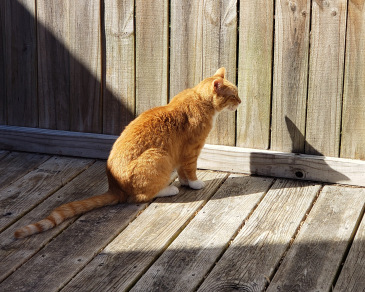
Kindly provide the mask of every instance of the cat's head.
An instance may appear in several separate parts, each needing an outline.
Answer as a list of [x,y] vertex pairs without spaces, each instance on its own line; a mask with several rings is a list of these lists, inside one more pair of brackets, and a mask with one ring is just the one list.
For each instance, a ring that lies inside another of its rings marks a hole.
[[226,72],[225,68],[223,67],[218,69],[214,75],[209,78],[208,85],[209,87],[209,82],[212,92],[212,102],[214,107],[217,111],[226,110],[235,111],[241,102],[241,100],[238,95],[238,90],[236,86],[225,78]]

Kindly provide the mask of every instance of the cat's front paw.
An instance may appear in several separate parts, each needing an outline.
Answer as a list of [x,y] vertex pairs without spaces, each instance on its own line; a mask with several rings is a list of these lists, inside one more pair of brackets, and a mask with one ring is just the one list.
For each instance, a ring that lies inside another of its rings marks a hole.
[[200,180],[197,180],[193,181],[189,181],[188,184],[189,182],[189,187],[193,189],[199,190],[203,188],[205,185],[206,184],[202,181]]

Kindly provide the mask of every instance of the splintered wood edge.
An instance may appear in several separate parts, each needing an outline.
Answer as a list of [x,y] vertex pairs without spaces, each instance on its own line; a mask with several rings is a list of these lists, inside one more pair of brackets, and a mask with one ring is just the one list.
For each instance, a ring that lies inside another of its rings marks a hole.
[[[287,178],[362,186],[365,186],[365,161],[348,159],[279,152],[277,151],[250,149],[230,146],[211,145],[205,144],[198,161],[198,168],[205,169],[266,176]],[[1,125],[0,130],[0,149],[5,150],[34,152],[90,158],[106,159],[117,136],[100,134],[75,132]]]

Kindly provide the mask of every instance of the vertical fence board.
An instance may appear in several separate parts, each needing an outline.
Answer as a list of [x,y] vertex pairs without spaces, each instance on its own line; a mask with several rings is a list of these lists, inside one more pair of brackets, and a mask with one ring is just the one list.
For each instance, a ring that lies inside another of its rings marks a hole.
[[71,131],[93,132],[100,133],[102,129],[101,106],[101,49],[100,26],[100,1],[94,0],[69,1],[70,15],[70,40],[69,49],[72,56],[70,63],[70,74],[71,78],[70,83],[71,107],[70,106],[71,122]]
[[[291,152],[304,152],[304,139],[306,108],[307,78],[308,70],[309,29],[310,9],[310,1],[304,0],[295,0],[291,1],[277,0],[276,5],[275,28],[274,61],[273,92],[272,111],[272,122],[271,149],[280,151]],[[285,122],[287,117],[294,125],[288,127]],[[300,130],[298,132],[295,127]]]
[[135,111],[135,94],[134,41],[134,0],[107,0],[104,7],[105,15],[104,20],[105,24],[104,28],[105,34],[103,37],[103,46],[105,49],[105,59],[103,58],[104,66],[103,71],[105,83],[103,87],[103,133],[118,135],[133,118]]
[[7,0],[5,3],[5,13],[4,18],[6,35],[5,36],[5,78],[7,99],[8,123],[12,125],[34,127],[38,126],[37,82],[36,77],[36,30],[35,7],[35,0],[18,0],[20,1]]
[[5,78],[6,74],[5,73],[5,36],[6,32],[5,27],[5,6],[6,2],[4,1],[0,1],[0,124],[6,124],[7,122],[7,112],[6,97]]
[[319,152],[327,156],[337,157],[339,153],[340,130],[344,59],[346,20],[347,0],[337,0],[335,1],[314,1],[312,7],[311,47],[310,52],[308,102],[306,128],[306,139],[305,152],[309,154],[316,154]]
[[[225,0],[217,1],[212,0],[208,1],[204,1],[203,14],[203,34],[202,59],[203,69],[202,74],[203,78],[213,75],[219,67],[225,67],[227,71],[227,78],[231,83],[236,83],[236,62],[237,30],[237,0],[231,0],[229,1]],[[231,145],[235,145],[235,113],[223,111],[217,118],[215,125],[211,131],[206,142],[210,144]]]
[[68,50],[65,46],[68,42],[69,24],[69,1],[41,0],[37,0],[37,23],[38,53],[38,86],[39,108],[39,127],[52,129],[69,130],[70,126],[70,73],[69,69],[70,62],[70,58]]
[[[189,87],[193,87],[203,79],[214,74],[219,67],[226,67],[228,80],[234,83],[236,82],[236,55],[237,23],[237,4],[236,0],[224,1],[192,1],[187,5],[181,1],[171,1],[171,56],[170,79],[170,97]],[[206,142],[212,144],[235,145],[235,113],[223,112],[218,117],[216,123]]]
[[357,159],[365,159],[365,2],[350,0],[348,8],[348,18],[346,48],[345,75],[344,85],[342,130],[341,157]]
[[266,0],[242,0],[240,4],[239,53],[239,63],[238,82],[239,94],[242,100],[242,105],[238,108],[237,117],[237,146],[244,147],[264,149],[269,149],[270,129],[271,83],[272,75],[272,53],[274,5],[268,5]]
[[137,115],[144,111],[153,107],[166,104],[168,99],[168,9],[169,5],[167,0],[152,0],[150,1],[136,0],[135,4],[136,14],[136,105],[136,113]]
[[178,93],[187,88],[192,87],[202,80],[202,62],[201,58],[202,50],[202,18],[201,11],[202,1],[190,1],[188,4],[182,1],[176,0],[171,0],[171,20],[170,53],[170,98],[174,97]]

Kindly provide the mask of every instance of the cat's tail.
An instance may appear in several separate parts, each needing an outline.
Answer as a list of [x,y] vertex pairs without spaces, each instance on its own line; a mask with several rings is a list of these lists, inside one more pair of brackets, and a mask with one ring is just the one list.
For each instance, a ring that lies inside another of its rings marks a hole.
[[35,223],[28,225],[16,230],[14,234],[15,238],[22,238],[51,229],[65,221],[67,219],[94,209],[109,205],[116,205],[119,201],[119,196],[115,195],[110,192],[106,192],[106,193],[99,195],[83,200],[71,202],[60,206],[53,210],[48,217]]

